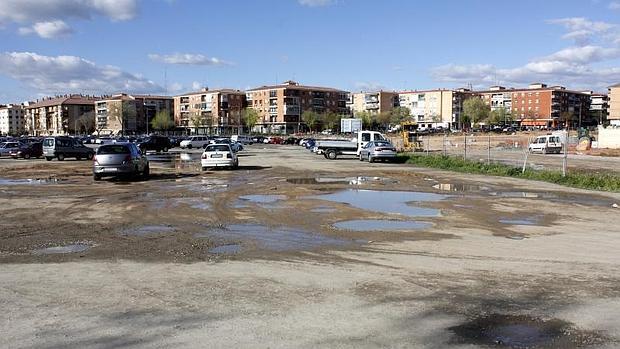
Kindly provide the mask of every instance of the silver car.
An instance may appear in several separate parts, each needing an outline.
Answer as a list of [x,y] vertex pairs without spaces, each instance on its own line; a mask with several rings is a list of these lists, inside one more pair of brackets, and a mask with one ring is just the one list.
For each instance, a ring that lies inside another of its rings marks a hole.
[[378,140],[379,141],[373,141],[368,143],[360,150],[359,159],[361,161],[367,160],[369,162],[373,162],[378,159],[385,160],[393,160],[397,157],[397,152],[394,146],[390,142]]
[[93,161],[93,177],[96,182],[105,176],[133,176],[140,175],[144,178],[148,178],[150,170],[149,166],[149,162],[147,158],[134,143],[117,143],[103,145],[99,147]]
[[9,156],[10,151],[15,151],[19,150],[20,143],[16,142],[2,142],[4,143],[0,143],[0,156]]

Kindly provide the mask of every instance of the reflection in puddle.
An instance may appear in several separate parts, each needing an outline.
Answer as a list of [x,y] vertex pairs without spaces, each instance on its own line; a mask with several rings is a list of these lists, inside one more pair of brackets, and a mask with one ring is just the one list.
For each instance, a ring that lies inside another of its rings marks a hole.
[[432,224],[424,222],[408,221],[384,220],[352,220],[348,221],[344,221],[333,224],[334,228],[355,231],[403,231],[418,230],[428,228],[432,226]]
[[515,316],[496,314],[491,315],[479,318],[464,324],[450,328],[458,337],[458,342],[477,345],[487,345],[502,348],[569,348],[582,347],[586,344],[590,345],[603,343],[604,339],[596,333],[581,331],[564,321],[555,319],[545,321],[540,319],[526,316]]
[[55,246],[38,249],[33,251],[32,253],[38,255],[59,254],[63,254],[83,252],[91,248],[91,245],[86,244],[77,243],[79,244],[73,244],[61,246]]
[[151,154],[147,155],[148,160],[159,167],[178,169],[194,168],[200,166],[200,153],[160,153],[158,154]]
[[503,224],[512,225],[527,225],[529,226],[538,225],[538,220],[535,216],[534,218],[520,219],[500,219],[499,222]]
[[343,240],[309,232],[304,230],[281,227],[270,227],[254,224],[234,224],[223,228],[218,228],[212,229],[205,233],[195,234],[195,237],[201,237],[227,239],[232,241],[245,240],[253,241],[258,247],[274,251],[309,250],[325,246],[343,246],[349,244],[350,242]]
[[229,245],[224,245],[215,247],[208,250],[209,253],[218,254],[236,254],[240,252],[242,247],[238,244],[227,244]]
[[348,204],[357,208],[369,211],[391,214],[397,214],[416,217],[435,217],[440,215],[439,209],[416,207],[407,203],[416,202],[436,202],[445,199],[447,196],[431,193],[395,191],[381,191],[350,189],[331,194],[315,196],[310,198]]
[[281,195],[243,195],[245,196],[240,196],[239,199],[245,201],[252,203],[263,204],[269,204],[274,203],[278,201],[285,200],[287,196]]
[[477,191],[488,190],[488,188],[482,186],[474,185],[462,184],[444,183],[441,183],[433,185],[433,188],[444,191],[457,192],[466,192]]
[[35,185],[50,184],[63,183],[68,181],[65,179],[61,179],[53,177],[48,178],[32,179],[10,179],[0,178],[0,185]]
[[148,225],[124,230],[119,234],[127,236],[142,236],[155,235],[167,233],[174,231],[174,227],[163,225]]
[[288,183],[297,184],[315,185],[320,184],[339,184],[360,185],[368,183],[398,183],[398,181],[389,178],[375,177],[360,176],[356,177],[324,177],[302,178],[290,178],[286,180]]

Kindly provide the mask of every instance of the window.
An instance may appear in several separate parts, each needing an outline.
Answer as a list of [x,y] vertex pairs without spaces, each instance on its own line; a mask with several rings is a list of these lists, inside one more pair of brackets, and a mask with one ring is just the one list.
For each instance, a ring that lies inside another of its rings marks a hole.
[[362,133],[362,141],[365,142],[369,142],[370,140],[370,133]]

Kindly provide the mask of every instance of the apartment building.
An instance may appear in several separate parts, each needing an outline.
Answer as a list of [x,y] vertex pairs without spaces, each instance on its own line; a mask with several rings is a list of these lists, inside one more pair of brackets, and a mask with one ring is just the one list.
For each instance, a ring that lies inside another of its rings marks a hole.
[[410,91],[399,92],[398,97],[400,106],[408,108],[412,118],[418,125],[420,129],[435,128],[440,127],[458,129],[462,111],[463,101],[471,95],[471,91],[464,89],[456,90],[436,89],[434,90]]
[[379,91],[375,92],[367,92],[351,93],[347,101],[348,109],[355,115],[360,112],[368,112],[372,114],[377,114],[391,111],[395,107],[399,107],[399,95],[397,92],[383,91]]
[[616,126],[620,126],[620,84],[617,84],[609,87],[608,102],[609,103],[608,110],[608,114],[607,118],[610,124]]
[[25,132],[24,105],[14,105],[10,104],[8,105],[0,105],[0,135],[10,135],[15,136],[24,134]]
[[41,136],[50,135],[67,135],[82,131],[87,132],[92,128],[94,129],[95,119],[95,102],[100,99],[94,96],[76,95],[74,94],[44,98],[25,106],[26,131],[31,135]]
[[243,110],[246,105],[246,95],[243,91],[231,89],[221,89],[211,90],[205,88],[199,91],[176,96],[174,98],[174,119],[177,126],[186,129],[188,133],[201,134],[229,134],[236,133],[239,127],[243,127],[242,116]]
[[149,133],[152,128],[151,123],[154,117],[160,112],[166,112],[171,120],[173,120],[174,100],[172,97],[151,95],[135,95],[123,93],[107,96],[102,96],[100,100],[95,102],[95,106],[96,118],[94,127],[99,134],[132,134]]
[[258,132],[267,133],[290,133],[297,132],[305,126],[301,117],[304,111],[310,110],[320,113],[332,112],[342,115],[348,114],[347,103],[348,96],[346,91],[326,87],[306,86],[293,81],[287,81],[279,85],[263,86],[248,90],[246,94],[247,106],[257,111],[259,115],[259,120],[255,128]]
[[589,117],[591,125],[601,125],[606,119],[607,121],[609,102],[608,95],[604,94],[597,93],[593,93],[589,90],[590,96],[590,102]]
[[517,121],[523,126],[540,127],[556,127],[569,123],[574,127],[585,122],[590,115],[591,92],[576,91],[568,90],[562,86],[548,86],[542,83],[534,83],[525,88],[517,89],[513,88],[507,89],[500,86],[494,86],[488,90],[475,92],[494,110],[503,108]]

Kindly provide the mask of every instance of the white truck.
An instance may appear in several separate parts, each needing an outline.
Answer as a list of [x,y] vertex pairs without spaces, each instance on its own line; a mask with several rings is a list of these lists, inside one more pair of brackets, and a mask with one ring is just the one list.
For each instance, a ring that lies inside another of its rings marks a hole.
[[349,140],[336,140],[322,141],[318,140],[315,145],[314,150],[317,154],[323,154],[326,159],[334,160],[341,155],[348,155],[359,156],[360,149],[364,147],[368,143],[372,141],[387,140],[387,139],[382,133],[374,131],[358,131],[355,137]]

